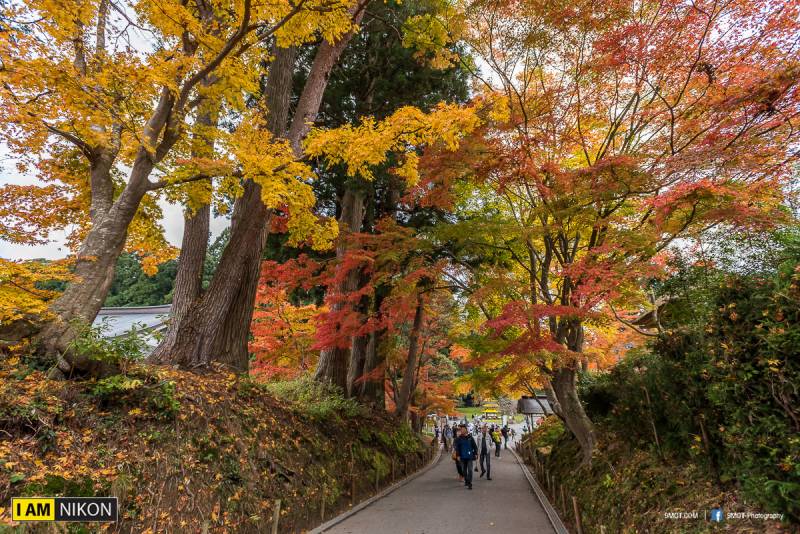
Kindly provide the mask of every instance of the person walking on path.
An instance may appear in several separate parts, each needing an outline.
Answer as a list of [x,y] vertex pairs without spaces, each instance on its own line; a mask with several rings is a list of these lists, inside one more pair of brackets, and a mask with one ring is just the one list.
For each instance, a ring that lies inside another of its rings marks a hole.
[[491,453],[493,442],[490,434],[486,425],[483,425],[481,436],[479,438],[479,460],[481,472],[480,477],[487,475],[487,480],[492,480],[491,475]]
[[501,436],[499,430],[496,428],[494,428],[491,433],[492,440],[493,440],[496,448],[495,453],[495,457],[500,458]]
[[454,442],[454,451],[460,462],[465,481],[465,486],[472,491],[472,475],[473,463],[477,458],[477,446],[473,437],[468,433],[466,425],[461,425],[459,429],[460,435]]
[[453,433],[451,428],[449,425],[445,425],[443,431],[443,446],[445,452],[449,451],[451,441],[452,443]]
[[509,427],[506,425],[504,425],[501,430],[501,432],[504,442],[504,449],[508,449],[509,431]]

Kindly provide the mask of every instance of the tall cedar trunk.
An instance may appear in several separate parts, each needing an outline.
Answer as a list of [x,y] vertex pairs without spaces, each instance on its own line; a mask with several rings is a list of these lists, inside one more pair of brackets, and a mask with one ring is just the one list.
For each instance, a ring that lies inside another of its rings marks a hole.
[[[372,377],[368,380],[364,380],[361,384],[358,393],[359,398],[365,403],[374,405],[377,409],[385,407],[385,399],[384,376]],[[379,350],[383,336],[385,335],[385,330],[380,330],[369,334],[365,351],[364,374],[368,374],[373,372],[384,364],[383,363]]]
[[[193,213],[188,211],[184,212],[184,228],[170,315],[170,320],[166,337],[174,340],[175,330],[192,305],[202,292],[202,282],[208,245],[211,211],[210,204],[203,204]],[[195,140],[192,156],[197,157],[213,157],[214,143],[213,139],[200,139]],[[197,122],[204,126],[216,125],[220,106],[207,111],[198,116]],[[164,360],[164,353],[157,349],[151,356],[152,361]],[[211,83],[210,79],[204,85]],[[210,181],[207,186],[212,187]]]
[[347,393],[348,397],[358,397],[361,389],[361,383],[357,380],[363,377],[365,366],[368,345],[372,336],[368,335],[364,336],[354,336],[351,341],[350,356],[350,360],[347,378]]
[[[350,235],[360,231],[364,215],[364,193],[348,187],[341,201],[341,212],[339,221],[340,233],[338,240],[336,253],[339,264],[337,271],[343,268],[342,263],[348,249]],[[350,361],[349,347],[334,346],[321,351],[315,375],[316,380],[329,382],[341,388],[345,393],[348,389],[348,373]],[[337,287],[332,288],[333,295],[339,297],[347,295],[358,288],[360,273],[359,269],[352,269],[342,278]],[[331,307],[332,312],[339,312],[352,305],[337,300]]]
[[[257,282],[258,270],[271,213],[261,201],[261,186],[249,180],[244,186],[244,194],[235,202],[230,240],[223,253],[209,288],[202,296],[195,298],[182,317],[173,316],[170,329],[153,356],[154,360],[192,367],[204,365],[213,360],[222,362],[242,372],[248,369],[247,336]],[[280,135],[286,127],[295,53],[295,48],[278,50],[271,66],[266,89],[269,111],[268,126],[274,135]]]
[[[348,369],[347,386],[347,395],[350,397],[360,397],[363,389],[361,385],[363,381],[358,381],[365,374],[366,353],[370,338],[370,334],[359,336],[354,336],[351,341],[350,354],[350,361]],[[370,310],[370,300],[367,296],[363,296],[360,301],[357,307],[357,311],[364,316],[367,316]],[[358,279],[358,285],[357,290],[362,288],[370,281],[364,270],[359,270]],[[369,228],[369,220],[364,224]]]
[[227,322],[227,318],[233,307],[241,285],[247,277],[248,260],[252,252],[251,248],[255,242],[259,244],[264,225],[269,218],[269,211],[260,200],[261,187],[249,180],[245,185],[244,192],[240,200],[248,207],[249,218],[242,221],[231,234],[230,241],[221,258],[217,271],[207,291],[199,298],[194,301],[184,316],[175,322],[175,328],[166,336],[154,355],[154,359],[173,363],[190,368],[204,365],[213,360],[224,361],[239,370],[246,370],[248,362],[233,362],[214,352],[217,343],[217,337],[223,335],[222,331]]
[[[195,301],[184,319],[177,323],[173,333],[165,338],[157,352],[158,360],[186,366],[204,365],[212,360],[225,362],[242,371],[246,371],[248,364],[247,344],[258,278],[259,267],[265,243],[271,213],[260,200],[260,187],[248,181],[245,185],[245,191],[237,206],[241,206],[238,215],[235,207],[231,235],[209,289],[203,296]],[[300,142],[311,127],[304,121],[313,122],[320,105],[330,72],[353,34],[349,32],[334,45],[320,46],[309,77],[314,83],[304,87],[290,131],[286,137],[300,156]],[[279,64],[294,63],[294,49],[278,49],[271,68],[266,93],[268,100],[270,130],[282,136],[288,119],[292,69],[278,68]],[[357,24],[361,19],[366,2],[354,7],[354,20]],[[236,224],[237,216],[243,224]]]
[[202,289],[202,280],[205,261],[207,251],[211,212],[209,204],[204,204],[193,213],[184,213],[184,228],[180,253],[178,260],[178,268],[174,286],[171,313],[173,324],[183,317],[195,299],[199,297]]
[[[171,312],[171,317],[182,317],[188,310],[194,300],[200,296],[202,289],[202,280],[208,244],[211,210],[209,204],[203,204],[193,212],[187,210],[184,214],[184,228],[173,294]],[[209,103],[196,119],[196,124],[202,127],[193,140],[192,158],[211,158],[214,153],[214,138],[204,137],[203,130],[217,125],[220,107],[218,103]],[[212,85],[217,79],[213,77],[202,81],[203,86]],[[211,188],[210,179],[202,181]]]
[[216,360],[242,370],[247,370],[249,362],[249,355],[248,344],[261,263],[270,229],[269,222],[262,227],[260,238],[257,243],[248,249],[243,266],[243,276],[238,288],[237,294],[227,315],[222,329],[216,339],[212,350]]
[[403,377],[400,394],[398,398],[396,409],[396,415],[404,420],[408,413],[414,391],[416,369],[417,367],[419,338],[423,320],[424,312],[423,296],[419,292],[412,328],[410,334],[408,356],[406,368]]
[[[358,393],[359,398],[366,404],[371,404],[378,408],[385,408],[385,356],[381,351],[383,340],[386,335],[386,329],[380,329],[370,333],[366,347],[363,374],[372,375],[369,380],[365,380],[361,383]],[[386,286],[382,285],[376,289],[374,298],[372,302],[372,311],[376,316],[380,314],[382,304],[387,295]],[[380,376],[374,376],[379,368],[384,369]]]

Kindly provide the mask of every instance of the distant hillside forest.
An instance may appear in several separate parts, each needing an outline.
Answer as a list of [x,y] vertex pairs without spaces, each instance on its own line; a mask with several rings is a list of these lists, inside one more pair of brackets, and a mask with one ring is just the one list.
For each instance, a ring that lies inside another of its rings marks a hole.
[[[114,280],[105,303],[106,307],[145,306],[151,306],[171,303],[174,284],[177,273],[177,259],[173,259],[159,265],[157,273],[149,277],[143,270],[140,259],[134,254],[125,252],[121,254],[116,263]],[[229,237],[229,229],[225,229],[222,233],[211,242],[206,257],[203,273],[203,287],[206,288],[212,277]]]

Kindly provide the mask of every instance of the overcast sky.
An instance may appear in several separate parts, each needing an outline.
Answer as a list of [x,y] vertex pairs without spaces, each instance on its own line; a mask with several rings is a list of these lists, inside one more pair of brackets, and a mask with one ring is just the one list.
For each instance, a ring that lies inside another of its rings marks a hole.
[[[0,258],[9,259],[30,259],[39,258],[54,259],[63,258],[71,252],[65,245],[65,240],[69,229],[53,231],[49,236],[50,242],[46,244],[33,246],[13,244],[0,239]],[[35,175],[31,173],[24,175],[20,174],[16,167],[14,158],[9,153],[5,143],[0,143],[0,186],[8,184],[40,184]],[[164,216],[162,220],[167,240],[175,246],[180,246],[183,232],[183,218],[181,206],[160,201]],[[224,218],[214,218],[211,223],[211,233],[216,238],[230,222]]]

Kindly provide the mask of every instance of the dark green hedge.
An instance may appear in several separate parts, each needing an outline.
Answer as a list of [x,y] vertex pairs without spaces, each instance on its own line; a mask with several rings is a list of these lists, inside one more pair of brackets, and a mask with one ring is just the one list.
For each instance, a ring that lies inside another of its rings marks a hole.
[[638,447],[652,447],[655,453],[670,457],[687,458],[707,467],[722,483],[738,485],[749,500],[765,510],[781,512],[794,522],[800,522],[800,262],[795,252],[770,277],[727,276],[713,297],[711,311],[703,325],[677,326],[648,347],[628,357],[608,374],[583,377],[582,397],[593,420]]

